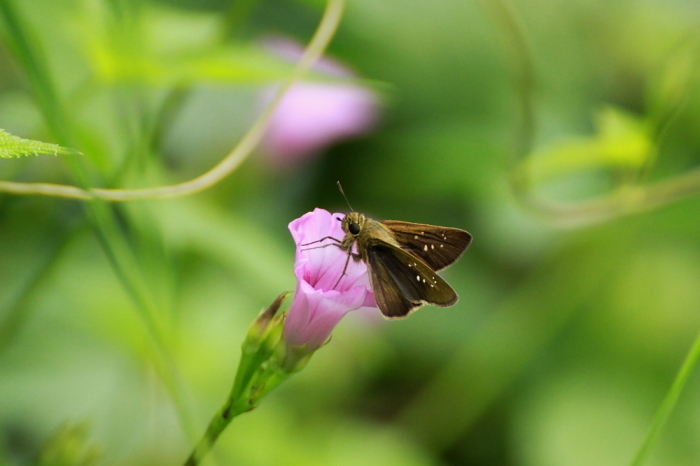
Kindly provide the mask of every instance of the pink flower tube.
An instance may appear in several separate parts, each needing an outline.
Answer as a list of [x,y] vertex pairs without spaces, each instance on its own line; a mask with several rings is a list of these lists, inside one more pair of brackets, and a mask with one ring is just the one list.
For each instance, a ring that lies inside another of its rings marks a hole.
[[289,228],[297,247],[294,271],[297,278],[296,292],[285,321],[283,335],[287,347],[304,348],[303,352],[310,353],[325,343],[333,329],[347,313],[363,307],[372,307],[376,306],[369,282],[366,265],[361,261],[349,260],[345,274],[340,278],[348,257],[348,253],[331,244],[338,244],[330,239],[314,243],[326,237],[331,237],[341,240],[344,236],[340,221],[345,214],[332,214],[322,209],[316,209],[289,223]]

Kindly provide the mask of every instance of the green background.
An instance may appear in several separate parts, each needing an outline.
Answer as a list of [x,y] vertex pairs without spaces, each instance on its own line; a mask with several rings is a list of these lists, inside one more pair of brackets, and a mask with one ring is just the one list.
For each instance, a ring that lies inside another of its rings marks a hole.
[[[700,147],[700,93],[696,74],[699,9],[693,0],[554,0],[484,1],[351,0],[328,54],[354,70],[381,99],[381,118],[371,135],[337,144],[297,166],[281,169],[257,151],[228,178],[207,191],[181,199],[121,204],[105,210],[114,229],[96,235],[90,210],[81,201],[0,194],[0,465],[26,465],[57,450],[65,459],[41,464],[180,465],[195,442],[182,428],[182,405],[191,413],[191,435],[198,436],[229,393],[246,327],[281,291],[294,289],[294,247],[286,224],[313,208],[348,211],[334,184],[340,179],[354,208],[376,219],[394,219],[464,228],[475,237],[465,256],[442,274],[462,297],[452,308],[426,307],[402,322],[386,322],[370,314],[352,315],[341,322],[329,344],[314,355],[307,368],[270,394],[257,410],[233,420],[207,464],[262,465],[395,465],[608,466],[629,464],[700,327],[700,199],[693,197],[643,213],[590,223],[540,214],[517,199],[508,183],[518,154],[532,161],[533,192],[548,200],[581,200],[609,193],[626,184],[667,179],[696,166]],[[237,143],[259,111],[258,92],[292,69],[257,46],[262,38],[281,34],[308,43],[324,7],[318,0],[60,0],[4,1],[17,15],[0,23],[0,127],[21,137],[54,142],[81,150],[90,182],[111,187],[146,187],[185,181],[211,168]],[[693,375],[647,464],[676,466],[700,464],[700,380]],[[0,160],[0,180],[78,184],[68,156]],[[172,401],[157,363],[139,295],[148,297],[185,395],[180,408]],[[534,69],[532,154],[519,154],[523,62]],[[25,51],[17,50],[15,25],[21,26],[47,70],[37,84]],[[507,33],[516,31],[499,11],[505,3],[524,32],[531,56],[511,47]],[[41,106],[41,94],[51,86],[61,107]],[[657,120],[674,113],[660,139]]]

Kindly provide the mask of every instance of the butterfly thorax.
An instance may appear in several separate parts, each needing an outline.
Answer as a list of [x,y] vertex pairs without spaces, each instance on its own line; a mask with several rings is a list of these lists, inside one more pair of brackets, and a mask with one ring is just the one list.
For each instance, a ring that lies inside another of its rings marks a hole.
[[360,255],[364,256],[368,248],[374,244],[381,242],[394,246],[400,247],[396,240],[389,230],[379,222],[365,217],[362,213],[352,212],[345,217],[342,222],[342,229],[346,234],[343,240],[341,247],[346,250],[350,250],[353,244],[357,242],[357,248]]

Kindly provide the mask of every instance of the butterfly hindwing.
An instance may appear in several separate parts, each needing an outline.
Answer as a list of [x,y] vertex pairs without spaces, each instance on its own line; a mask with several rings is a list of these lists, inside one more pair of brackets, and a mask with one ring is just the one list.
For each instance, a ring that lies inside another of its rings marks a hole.
[[372,287],[377,305],[385,316],[391,318],[399,318],[407,316],[410,312],[425,304],[440,306],[450,306],[457,302],[458,297],[454,290],[425,263],[418,258],[401,249],[391,246],[380,241],[375,241],[367,250],[367,263]]
[[468,232],[457,228],[443,227],[399,221],[388,220],[380,222],[387,227],[404,250],[424,261],[428,266],[437,271],[449,266],[461,256],[470,244],[472,237]]
[[368,263],[368,271],[375,301],[382,314],[387,318],[393,319],[406,317],[414,310],[422,306],[422,303],[416,302],[412,302],[403,296],[399,288],[395,286],[393,287],[388,285],[394,283],[393,279],[386,268],[380,264],[375,264],[371,267]]

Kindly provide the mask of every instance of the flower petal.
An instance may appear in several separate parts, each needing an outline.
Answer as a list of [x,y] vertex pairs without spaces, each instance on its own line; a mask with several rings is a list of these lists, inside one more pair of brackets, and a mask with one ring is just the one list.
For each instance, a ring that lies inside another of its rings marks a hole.
[[[322,57],[314,66],[314,72],[336,79],[328,82],[309,81],[297,83],[289,89],[277,106],[272,116],[262,143],[266,153],[275,164],[282,167],[293,165],[320,152],[327,147],[338,141],[367,134],[375,127],[379,116],[380,99],[373,90],[351,80],[354,75],[348,68],[336,61]],[[302,56],[303,50],[296,42],[283,38],[272,38],[266,41],[268,49],[277,55],[295,62]],[[275,88],[267,88],[261,95],[261,103],[268,104],[275,92]]]
[[298,346],[306,346],[308,352],[313,351],[327,340],[332,330],[344,315],[361,307],[376,306],[369,283],[366,264],[354,258],[340,247],[340,242],[345,235],[341,227],[341,220],[345,214],[332,214],[322,209],[317,209],[289,223],[289,229],[297,246],[296,259],[294,270],[297,280],[296,293],[285,322],[284,337],[287,345]]

